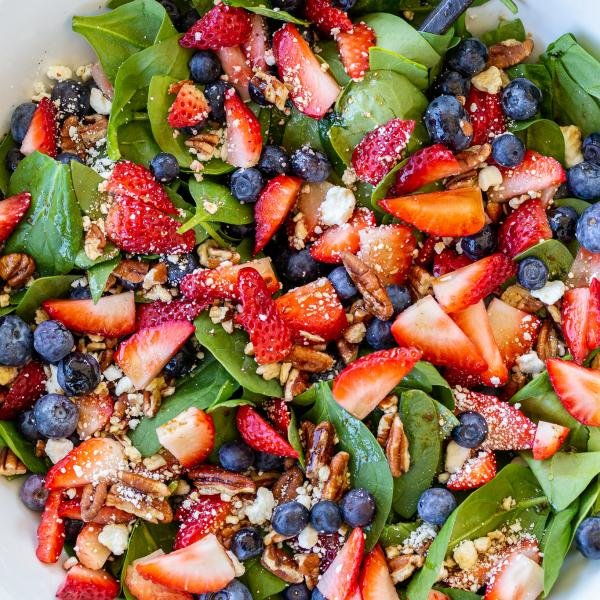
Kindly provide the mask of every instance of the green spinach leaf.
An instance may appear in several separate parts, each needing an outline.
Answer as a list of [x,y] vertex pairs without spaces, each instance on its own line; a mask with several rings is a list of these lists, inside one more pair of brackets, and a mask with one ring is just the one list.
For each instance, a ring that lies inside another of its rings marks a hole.
[[44,473],[48,470],[45,461],[36,456],[34,445],[24,438],[13,421],[0,421],[0,439],[4,441],[5,445],[8,446],[27,468],[30,471],[34,473]]
[[439,372],[431,363],[424,361],[419,361],[407,375],[402,380],[396,389],[401,392],[414,389],[423,391],[437,399],[449,409],[454,409],[454,400],[451,387],[445,379],[441,376]]
[[511,131],[517,135],[523,142],[528,149],[534,150],[544,155],[553,157],[560,162],[564,164],[565,160],[565,146],[564,137],[557,122],[547,119],[537,119],[530,121],[526,121],[517,123],[511,127]]
[[542,260],[547,266],[552,279],[563,279],[567,277],[574,259],[574,257],[566,246],[559,241],[554,239],[548,239],[526,250],[515,257],[515,260],[520,261],[527,257],[536,257]]
[[236,419],[237,407],[242,405],[251,404],[253,403],[249,400],[243,398],[237,399],[226,400],[210,407],[208,410],[213,420],[215,429],[215,439],[214,448],[210,458],[214,462],[218,462],[218,450],[224,444],[239,439],[239,435],[236,424]]
[[402,544],[418,526],[417,522],[402,522],[391,525],[388,525],[383,528],[380,538],[380,543],[384,548],[389,546]]
[[486,45],[490,46],[509,39],[515,39],[521,42],[525,40],[527,36],[524,25],[520,19],[516,19],[512,20],[501,20],[497,28],[482,35],[481,39]]
[[87,277],[92,298],[95,304],[101,298],[109,278],[114,269],[117,267],[120,261],[120,255],[110,260],[103,262],[92,267],[87,272]]
[[321,141],[319,131],[319,121],[305,115],[295,108],[291,108],[291,117],[287,121],[283,135],[282,144],[287,151],[291,153],[306,144],[310,145],[315,150],[323,151],[323,147]]
[[27,288],[25,293],[16,308],[17,315],[30,322],[35,316],[36,309],[40,307],[42,302],[48,299],[59,298],[68,294],[72,284],[79,276],[64,275],[62,276],[53,276],[38,278]]
[[321,50],[318,57],[329,65],[332,75],[335,78],[339,85],[343,87],[349,83],[351,79],[346,72],[341,61],[336,42],[332,40],[325,40],[318,43],[321,48]]
[[256,14],[276,20],[288,22],[303,26],[307,26],[310,24],[308,21],[300,19],[283,10],[275,10],[269,6],[271,4],[266,0],[225,0],[225,3],[231,6],[241,7]]
[[142,165],[148,166],[153,157],[161,151],[153,136],[149,121],[141,120],[133,120],[119,128],[117,140],[120,157]]
[[101,204],[106,201],[106,194],[99,192],[98,187],[104,180],[98,173],[89,167],[76,161],[72,161],[70,165],[72,182],[74,191],[81,210],[86,215],[92,219],[96,219],[102,217]]
[[252,596],[253,600],[264,600],[271,597],[287,588],[288,584],[264,568],[261,564],[259,558],[254,558],[244,563],[245,569],[245,573],[240,579],[248,588]]
[[9,151],[16,145],[9,132],[5,135],[0,143],[0,191],[5,197],[8,191],[10,178],[11,175],[7,166],[6,159]]
[[426,66],[411,60],[391,50],[377,46],[374,46],[369,49],[369,61],[371,70],[388,70],[396,72],[404,76],[419,89],[423,90],[427,88],[429,84],[429,72]]

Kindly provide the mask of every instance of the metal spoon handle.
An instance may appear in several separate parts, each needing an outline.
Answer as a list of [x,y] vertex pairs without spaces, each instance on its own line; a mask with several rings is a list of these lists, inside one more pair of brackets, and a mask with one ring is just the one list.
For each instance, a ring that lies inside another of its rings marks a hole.
[[422,24],[419,31],[435,34],[441,34],[445,33],[461,14],[472,4],[473,0],[441,0],[437,7],[431,12]]

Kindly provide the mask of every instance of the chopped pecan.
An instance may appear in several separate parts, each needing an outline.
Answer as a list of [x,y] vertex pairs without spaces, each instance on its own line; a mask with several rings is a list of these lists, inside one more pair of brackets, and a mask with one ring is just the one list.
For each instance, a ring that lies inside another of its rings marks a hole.
[[92,522],[104,505],[108,494],[108,485],[106,482],[102,482],[96,485],[90,484],[85,485],[82,492],[80,506],[82,522]]
[[12,288],[17,289],[23,287],[34,273],[36,268],[36,264],[33,258],[23,253],[12,253],[0,257],[0,279],[2,279]]
[[167,282],[168,276],[168,269],[166,263],[159,262],[148,271],[143,280],[142,285],[143,289],[148,290],[157,285],[161,285]]
[[409,270],[408,277],[408,284],[413,296],[420,299],[426,296],[432,292],[433,276],[425,269],[417,265],[412,265]]
[[338,353],[343,362],[347,365],[357,359],[359,349],[359,345],[350,343],[343,338],[336,341],[336,345]]
[[393,477],[397,477],[407,472],[410,466],[410,458],[408,440],[400,416],[396,413],[393,417],[390,430],[386,444],[386,455],[390,468]]
[[522,373],[518,372],[514,372],[510,374],[507,384],[502,388],[500,396],[502,400],[508,400],[522,388],[525,386],[528,380],[526,375]]
[[558,346],[559,339],[552,320],[547,318],[543,322],[538,335],[535,348],[540,359],[544,361],[550,358],[554,358],[559,355]]
[[100,142],[104,141],[106,137],[108,125],[108,120],[106,116],[95,114],[84,117],[78,128],[78,134],[85,148],[89,149],[94,147]]
[[298,564],[293,557],[287,554],[284,549],[280,548],[275,544],[271,544],[265,548],[261,557],[261,563],[263,567],[287,583],[296,584],[304,582],[304,575],[300,572]]
[[477,168],[488,159],[491,154],[491,145],[487,143],[473,146],[455,155],[460,167],[460,173],[463,174]]
[[295,499],[298,495],[296,490],[303,485],[304,479],[304,475],[301,469],[296,465],[282,473],[272,488],[272,493],[278,502],[286,502]]
[[295,368],[301,371],[313,373],[319,373],[327,371],[333,367],[335,360],[330,356],[323,352],[317,351],[305,346],[294,345],[291,350],[286,360],[290,361]]
[[327,421],[323,421],[316,426],[312,438],[312,442],[307,452],[306,471],[306,476],[313,485],[317,485],[320,480],[320,472],[323,467],[328,467],[332,459],[335,442],[335,430],[332,424]]
[[203,132],[189,138],[185,141],[185,145],[193,150],[193,152],[200,161],[209,161],[215,154],[216,149],[220,142],[220,137],[218,134],[209,132]]
[[289,94],[289,90],[287,86],[273,75],[266,73],[262,71],[258,71],[252,78],[250,82],[253,85],[261,92],[267,102],[276,106],[279,110],[283,111]]
[[290,372],[286,380],[284,388],[284,397],[286,401],[291,401],[296,396],[308,389],[309,384],[307,375],[299,370],[294,368]]
[[105,235],[97,224],[92,223],[89,229],[86,233],[84,243],[84,251],[86,255],[90,260],[94,260],[100,257],[102,254],[107,242]]
[[390,394],[383,399],[378,405],[378,408],[385,413],[398,413],[398,405],[399,401],[397,396],[393,394]]
[[476,186],[478,182],[478,172],[474,169],[473,169],[449,178],[445,181],[444,185],[445,189],[450,190],[455,189],[459,189]]
[[486,207],[486,212],[492,223],[498,223],[502,219],[504,215],[503,204],[499,202],[488,201]]
[[101,373],[105,370],[112,364],[115,351],[112,349],[104,349],[100,354],[99,358],[99,362]]
[[349,310],[347,318],[350,314],[349,323],[361,323],[368,322],[372,319],[372,315],[366,310],[364,301],[363,299],[359,299],[354,301]]
[[238,264],[240,261],[240,255],[234,250],[226,248],[222,248],[213,240],[211,239],[199,245],[197,250],[201,265],[210,268],[215,268],[226,262],[233,264]]
[[65,119],[60,131],[60,146],[62,151],[78,155],[81,159],[86,157],[86,151],[78,132],[80,125],[79,121],[76,116],[70,116]]
[[168,92],[168,94],[174,95],[178,94],[178,93],[184,85],[193,85],[193,81],[189,79],[185,79],[187,80],[181,80],[173,83],[169,85]]
[[406,555],[402,554],[390,560],[388,564],[391,576],[395,584],[401,583],[409,578],[417,568],[423,567],[424,560],[422,556],[416,555]]
[[139,473],[123,471],[117,474],[119,480],[125,485],[144,493],[159,497],[169,497],[171,494],[167,485],[158,480],[147,477]]
[[341,451],[334,455],[329,465],[329,478],[325,483],[322,493],[323,500],[330,500],[336,502],[340,500],[350,484],[349,479],[349,473],[348,468],[350,456],[347,452]]
[[360,344],[363,340],[365,336],[366,332],[366,328],[365,324],[361,322],[357,322],[349,326],[344,332],[343,336],[345,341],[351,344]]
[[302,421],[300,424],[299,433],[302,446],[305,452],[308,452],[312,444],[312,440],[313,436],[316,426],[312,422],[308,421]]
[[265,472],[253,470],[250,475],[252,479],[258,488],[263,487],[271,488],[277,482],[281,475],[281,473],[274,471],[269,471]]
[[114,271],[114,274],[120,279],[134,285],[141,284],[149,270],[150,266],[147,262],[130,259],[126,259],[121,261]]
[[501,300],[513,307],[528,313],[534,313],[540,310],[544,305],[541,301],[533,297],[528,290],[519,285],[515,284],[508,287],[501,295]]
[[299,554],[295,556],[299,566],[299,571],[303,576],[307,586],[311,591],[316,586],[319,577],[320,561],[319,555],[315,553],[311,553],[309,554]]
[[28,471],[26,467],[10,448],[6,447],[0,449],[0,476],[11,477],[24,474]]
[[488,53],[488,65],[497,67],[503,69],[519,64],[529,57],[533,51],[534,43],[530,37],[522,42],[514,39],[505,40],[490,47]]
[[155,416],[159,409],[161,405],[162,401],[162,397],[160,389],[155,389],[151,391],[149,390],[144,390],[143,395],[143,412],[146,417],[151,418]]
[[192,481],[200,494],[205,495],[226,494],[231,496],[244,493],[253,494],[256,492],[256,485],[250,478],[238,473],[226,470],[213,465],[202,465],[188,471],[188,476]]
[[377,435],[377,440],[382,447],[386,446],[391,430],[392,425],[395,415],[394,413],[385,413],[381,418],[378,424]]
[[105,505],[114,507],[152,523],[170,523],[173,519],[172,509],[166,499],[148,495],[120,483],[112,486],[107,496]]

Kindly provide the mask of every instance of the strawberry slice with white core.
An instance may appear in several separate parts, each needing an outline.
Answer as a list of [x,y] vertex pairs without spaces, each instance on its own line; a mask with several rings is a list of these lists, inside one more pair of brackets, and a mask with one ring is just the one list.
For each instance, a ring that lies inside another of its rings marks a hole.
[[57,153],[57,138],[58,132],[56,108],[54,104],[50,98],[43,97],[40,101],[34,113],[30,124],[20,149],[21,153],[27,156],[35,151],[38,151],[54,158]]
[[360,575],[359,583],[361,592],[362,600],[398,600],[398,595],[391,577],[386,558],[381,546],[378,543],[365,557]]
[[562,298],[561,309],[561,326],[564,338],[575,363],[582,364],[590,349],[587,342],[588,319],[590,303],[590,290],[587,288],[575,288],[566,291]]
[[533,447],[533,457],[537,460],[544,460],[550,458],[559,450],[569,433],[570,429],[557,424],[551,423],[544,421],[539,421],[537,427]]
[[20,222],[29,209],[31,202],[31,196],[27,191],[0,201],[0,243],[6,241],[10,235]]
[[235,91],[231,89],[225,93],[225,101],[227,145],[227,162],[236,167],[245,168],[251,167],[257,164],[260,158],[263,143],[260,124],[256,116],[243,102]]
[[111,396],[107,393],[103,395],[92,393],[75,398],[74,401],[79,410],[79,418],[77,428],[77,432],[81,440],[91,437],[95,433],[103,429],[108,423],[114,411],[114,401]]
[[494,572],[485,592],[484,600],[535,600],[539,598],[544,589],[544,570],[538,563],[530,558],[525,553],[514,552],[501,562]]
[[62,497],[62,491],[58,490],[50,491],[37,529],[37,539],[36,556],[41,563],[48,564],[53,564],[57,562],[63,550],[65,539],[65,525],[64,520],[60,518],[59,513]]
[[587,322],[586,339],[588,351],[592,351],[600,346],[600,279],[592,278],[589,288],[589,307]]
[[196,328],[192,323],[185,321],[168,321],[156,326],[142,329],[120,344],[115,355],[115,361],[132,382],[136,389],[143,389],[158,375],[173,356],[178,352]]
[[454,491],[467,490],[478,488],[492,480],[496,474],[496,461],[494,453],[489,450],[479,451],[476,456],[467,460],[459,470],[451,474],[447,482],[447,488]]
[[308,233],[309,239],[313,239],[315,235],[315,229],[320,225],[321,217],[321,213],[320,208],[325,200],[327,193],[334,185],[328,182],[316,182],[306,186],[303,186],[299,194],[296,209],[298,213],[302,213],[303,221]]
[[141,576],[138,572],[136,567],[140,560],[136,560],[132,564],[128,565],[125,575],[124,585],[137,600],[193,600],[193,596],[189,593],[171,589],[169,587],[155,583]]
[[111,551],[99,541],[98,537],[104,528],[101,525],[86,523],[83,527],[78,535],[74,549],[79,562],[85,567],[95,570],[101,569],[109,558]]
[[265,20],[263,17],[257,14],[250,15],[251,27],[251,31],[249,39],[242,46],[244,54],[252,69],[259,70],[266,72],[269,70],[265,59],[268,48],[267,34]]
[[569,273],[569,286],[576,287],[585,287],[590,285],[593,278],[600,279],[600,253],[593,253],[588,251],[581,247],[578,251],[572,264]]
[[95,570],[89,569],[81,565],[76,565],[68,570],[65,580],[57,592],[55,597],[59,600],[114,600],[119,594],[120,586],[116,579],[103,570]]
[[248,102],[250,99],[248,88],[250,80],[252,77],[252,70],[249,61],[240,46],[234,46],[215,50],[227,79],[228,83],[232,84],[244,102]]
[[362,357],[347,366],[336,377],[333,384],[332,393],[335,400],[352,415],[361,420],[373,411],[376,407],[411,370],[421,357],[421,352],[414,348],[393,348],[372,353]]
[[335,36],[341,61],[345,71],[354,80],[361,80],[369,69],[369,49],[376,45],[376,37],[374,31],[367,25],[363,21],[354,25],[351,31],[339,33]]

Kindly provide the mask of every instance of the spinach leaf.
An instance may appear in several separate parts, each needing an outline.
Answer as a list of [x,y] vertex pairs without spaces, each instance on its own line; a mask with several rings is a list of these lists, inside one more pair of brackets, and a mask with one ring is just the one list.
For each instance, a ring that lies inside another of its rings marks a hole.
[[516,123],[509,129],[520,138],[528,149],[534,150],[544,155],[551,156],[560,162],[564,164],[565,160],[565,148],[564,137],[557,122],[547,119],[535,119],[535,120]]
[[291,153],[304,145],[308,144],[315,150],[323,151],[319,130],[319,121],[305,115],[295,108],[291,108],[291,115],[286,124],[283,135],[282,144],[287,151]]
[[72,284],[79,276],[63,275],[38,278],[27,288],[25,293],[16,308],[16,313],[25,320],[29,321],[33,320],[37,308],[39,308],[42,302],[48,299],[59,298],[68,294]]
[[527,35],[523,24],[520,19],[516,19],[512,20],[501,20],[497,28],[482,35],[481,39],[486,45],[490,46],[509,39],[515,39],[522,42],[526,39]]
[[454,27],[452,27],[444,34],[435,34],[427,32],[419,31],[419,34],[425,39],[438,55],[443,57],[452,44],[452,40],[455,39],[455,34]]
[[294,413],[292,409],[291,414],[291,419],[287,429],[287,438],[291,446],[297,451],[299,456],[298,459],[300,466],[304,469],[305,465],[305,461],[304,450],[301,440],[296,418]]
[[8,446],[27,468],[30,471],[34,473],[44,473],[48,470],[45,461],[36,456],[33,444],[24,438],[13,421],[0,421],[0,439],[3,440],[5,445]]
[[558,207],[565,206],[571,207],[575,209],[580,216],[590,205],[590,203],[580,199],[576,198],[562,198],[560,199],[554,199],[553,204]]
[[226,400],[211,407],[208,410],[213,420],[215,429],[215,439],[214,448],[210,458],[213,462],[218,462],[218,450],[224,444],[239,439],[239,435],[236,424],[236,417],[237,407],[246,404],[253,404],[248,400],[242,398],[238,399]]
[[566,246],[559,241],[554,239],[548,239],[522,252],[515,257],[515,260],[520,261],[527,257],[536,257],[542,260],[548,266],[551,279],[563,279],[567,277],[574,259],[573,256]]
[[304,26],[308,26],[311,24],[308,21],[300,19],[283,10],[275,9],[271,8],[270,2],[263,0],[225,0],[225,3],[231,6],[240,7],[256,14],[276,20],[288,22]]
[[437,4],[437,0],[360,0],[354,5],[352,12],[358,14],[370,13],[379,11],[397,14],[403,11],[422,12],[426,12],[430,10]]
[[369,49],[369,62],[371,70],[388,70],[396,72],[404,76],[419,89],[423,90],[427,88],[429,84],[429,72],[426,66],[411,60],[391,50],[377,46],[374,46]]
[[391,525],[388,525],[383,528],[379,541],[384,548],[389,546],[402,544],[418,526],[418,522],[402,522]]
[[71,271],[82,240],[82,218],[72,184],[69,166],[62,164],[39,152],[34,152],[21,162],[11,178],[9,189],[11,195],[26,191],[31,192],[32,202],[26,219],[21,222],[7,242],[6,253],[23,252],[35,259],[39,275],[61,275]]
[[343,87],[349,83],[351,79],[346,72],[341,61],[336,42],[328,40],[318,42],[321,50],[317,57],[329,64],[331,73],[339,85]]
[[481,600],[481,596],[472,592],[455,588],[451,588],[437,587],[434,589],[438,589],[443,593],[451,600]]
[[408,162],[408,157],[395,165],[378,184],[373,189],[371,197],[371,208],[376,211],[383,212],[379,205],[379,201],[385,198],[389,189],[390,189],[395,182],[397,176],[397,172]]
[[0,143],[0,191],[5,197],[8,191],[10,176],[11,176],[6,163],[6,159],[9,151],[16,145],[9,132],[5,135]]
[[139,120],[133,120],[118,129],[118,150],[120,154],[120,158],[124,158],[143,165],[148,166],[153,157],[161,151],[153,136],[149,121]]
[[92,298],[95,304],[101,298],[109,278],[114,269],[117,267],[120,261],[120,255],[110,260],[103,262],[92,267],[87,272],[87,277]]
[[441,376],[439,372],[431,363],[424,361],[419,361],[407,375],[402,380],[396,389],[400,392],[413,389],[420,390],[432,396],[440,401],[445,406],[450,409],[454,409],[454,400],[451,387],[445,379]]
[[104,180],[98,173],[89,167],[76,161],[71,161],[70,166],[73,189],[81,210],[86,215],[93,219],[101,218],[102,214],[100,206],[106,199],[106,195],[98,191],[98,187]]
[[254,558],[244,563],[245,569],[245,573],[240,579],[248,588],[252,596],[253,600],[263,600],[277,594],[287,588],[288,584],[264,568],[261,564],[259,558]]

